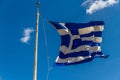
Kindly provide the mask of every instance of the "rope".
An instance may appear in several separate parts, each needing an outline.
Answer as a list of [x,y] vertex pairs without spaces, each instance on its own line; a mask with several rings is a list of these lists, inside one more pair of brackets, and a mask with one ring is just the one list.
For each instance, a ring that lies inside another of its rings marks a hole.
[[49,78],[49,75],[52,68],[50,65],[50,57],[48,53],[48,47],[47,40],[47,36],[46,32],[47,34],[46,30],[43,19],[42,18],[42,22],[44,34],[45,46],[46,50],[47,62],[47,66],[48,70],[47,68],[48,72],[47,70],[46,80],[50,79]]

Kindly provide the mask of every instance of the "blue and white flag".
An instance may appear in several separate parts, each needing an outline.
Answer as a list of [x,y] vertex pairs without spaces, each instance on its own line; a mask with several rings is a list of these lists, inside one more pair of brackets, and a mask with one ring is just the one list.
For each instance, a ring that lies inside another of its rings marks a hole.
[[109,56],[104,56],[103,52],[102,54],[100,43],[102,42],[102,32],[104,29],[104,22],[102,21],[94,21],[87,23],[67,23],[51,22],[50,20],[50,23],[54,25],[54,26],[57,30],[59,33],[61,37],[61,44],[59,53],[59,57],[58,55],[55,62],[56,64],[71,65],[69,64],[83,63],[91,61],[95,58],[97,57],[101,57],[105,58]]

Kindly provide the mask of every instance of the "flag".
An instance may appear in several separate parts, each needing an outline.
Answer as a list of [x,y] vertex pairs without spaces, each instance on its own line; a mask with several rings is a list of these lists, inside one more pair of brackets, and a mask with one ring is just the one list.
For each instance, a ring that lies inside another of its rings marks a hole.
[[102,53],[100,44],[102,41],[102,33],[104,29],[104,22],[102,21],[93,21],[86,23],[66,23],[54,22],[50,21],[51,24],[54,25],[54,26],[60,35],[61,39],[61,44],[59,52],[59,54],[56,59],[55,62],[58,65],[69,65],[73,64],[82,63],[88,62],[93,60],[94,58],[99,57],[107,58],[108,56],[108,55],[106,56]]

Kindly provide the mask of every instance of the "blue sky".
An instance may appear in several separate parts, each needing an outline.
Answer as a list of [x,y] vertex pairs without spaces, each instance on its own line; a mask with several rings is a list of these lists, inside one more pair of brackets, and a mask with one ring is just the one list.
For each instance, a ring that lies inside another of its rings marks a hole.
[[[96,2],[96,0],[42,0],[18,0],[20,1],[14,0],[0,0],[0,80],[32,80],[33,71],[34,49],[35,32],[36,14],[36,2],[39,1],[41,2],[40,9],[40,14],[41,12],[39,24],[39,43],[38,64],[38,80],[46,80],[47,70],[47,62],[46,49],[44,35],[44,31],[43,27],[45,27],[46,34],[47,40],[47,51],[50,57],[50,61],[49,62],[52,69],[49,76],[49,80],[67,80],[65,79],[72,80],[120,80],[120,68],[119,70],[120,64],[120,46],[119,48],[120,42],[120,9],[120,3],[115,1],[120,1],[118,0],[111,0]],[[57,67],[52,67],[53,64],[55,59],[58,54],[60,43],[60,39],[59,35],[53,26],[48,22],[49,20],[61,22],[81,22],[79,23],[93,21],[98,20],[96,21],[101,20],[105,22],[105,29],[103,33],[102,51],[106,54],[108,54],[111,56],[107,59],[96,59],[93,61],[88,63],[69,66]],[[21,40],[21,38],[27,36],[28,40],[29,41],[23,42]],[[25,35],[23,31],[27,29],[29,34]]]

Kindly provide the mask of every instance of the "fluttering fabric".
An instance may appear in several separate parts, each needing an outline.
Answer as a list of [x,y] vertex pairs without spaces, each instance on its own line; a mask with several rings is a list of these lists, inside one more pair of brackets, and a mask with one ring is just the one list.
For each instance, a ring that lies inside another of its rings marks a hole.
[[102,21],[92,21],[88,23],[68,23],[52,22],[50,20],[50,23],[54,25],[54,26],[57,30],[61,37],[61,44],[59,52],[59,56],[57,56],[55,63],[59,65],[61,64],[62,65],[67,65],[79,63],[83,63],[91,61],[95,58],[97,57],[101,57],[105,58],[108,56],[104,56],[103,52],[102,54],[100,43],[102,42],[102,32],[104,29],[104,22]]

